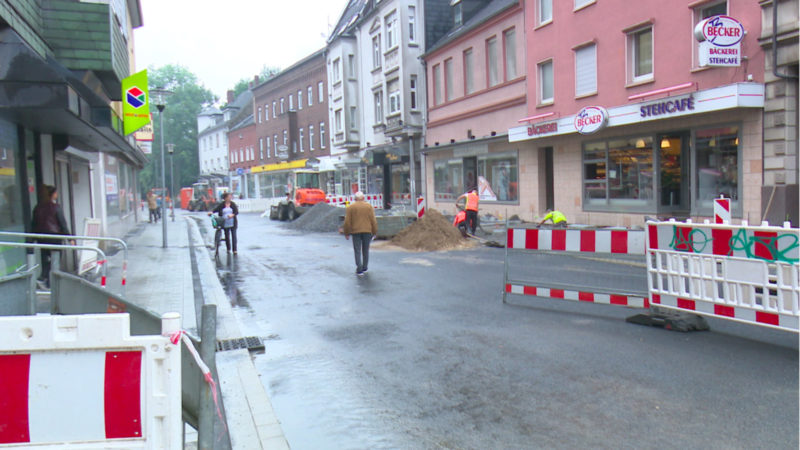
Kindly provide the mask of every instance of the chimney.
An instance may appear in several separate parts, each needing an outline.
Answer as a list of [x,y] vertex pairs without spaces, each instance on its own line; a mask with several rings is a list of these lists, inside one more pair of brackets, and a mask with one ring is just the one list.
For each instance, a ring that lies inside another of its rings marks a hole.
[[259,83],[259,75],[255,75],[254,78],[253,82],[254,86],[257,86]]
[[227,103],[233,103],[234,99],[234,91],[232,90],[228,90],[227,93]]

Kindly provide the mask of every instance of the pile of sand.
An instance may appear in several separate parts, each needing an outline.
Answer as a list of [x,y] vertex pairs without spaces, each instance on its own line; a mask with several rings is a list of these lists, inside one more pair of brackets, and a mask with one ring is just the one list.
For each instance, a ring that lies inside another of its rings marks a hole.
[[314,205],[299,217],[293,221],[285,224],[287,228],[301,231],[322,232],[337,232],[341,224],[341,218],[345,212],[344,208],[335,207],[323,202]]
[[398,246],[409,250],[428,251],[449,250],[463,247],[469,243],[461,234],[456,227],[438,211],[434,209],[428,209],[423,217],[400,231],[395,237],[391,239],[391,243]]

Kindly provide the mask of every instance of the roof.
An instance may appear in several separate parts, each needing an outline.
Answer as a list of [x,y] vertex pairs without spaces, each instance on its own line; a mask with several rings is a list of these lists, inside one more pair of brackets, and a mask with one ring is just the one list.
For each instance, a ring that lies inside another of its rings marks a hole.
[[327,41],[329,43],[338,37],[348,32],[357,21],[358,21],[360,14],[368,3],[368,0],[349,0],[349,1]]
[[254,115],[251,113],[246,117],[235,124],[228,132],[232,132],[239,129],[255,124]]
[[287,73],[289,73],[297,68],[310,61],[325,54],[326,48],[322,48],[308,56],[295,63],[287,68],[275,74],[269,78],[257,85],[252,87],[249,91],[251,94],[251,101],[252,99],[252,91],[260,87],[273,82],[277,80]]
[[205,108],[197,115],[200,116],[206,116],[217,115],[221,115],[222,113],[218,108],[212,105]]
[[423,56],[427,56],[451,42],[463,36],[494,17],[512,7],[519,4],[519,0],[494,0],[479,11],[471,18],[460,26],[452,29],[433,45],[428,50]]
[[233,102],[224,106],[223,109],[229,109],[233,108],[237,109],[241,109],[245,107],[252,102],[253,96],[251,89],[246,89],[235,98]]

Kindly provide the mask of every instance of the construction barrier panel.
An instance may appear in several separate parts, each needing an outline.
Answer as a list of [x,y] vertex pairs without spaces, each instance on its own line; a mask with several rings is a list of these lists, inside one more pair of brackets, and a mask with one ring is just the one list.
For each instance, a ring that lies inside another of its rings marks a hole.
[[[341,207],[345,207],[346,205],[355,201],[355,195],[328,195],[325,202],[333,206]],[[365,194],[365,201],[371,205],[376,209],[383,209],[383,194]]]
[[507,224],[504,264],[504,281],[503,302],[506,302],[507,294],[526,295],[555,299],[625,306],[637,308],[649,308],[646,292],[629,292],[618,290],[612,286],[594,287],[559,284],[544,280],[534,281],[519,274],[510,274],[515,268],[510,265],[517,263],[524,267],[525,261],[518,259],[512,263],[511,259],[516,255],[529,255],[533,252],[554,252],[587,255],[591,254],[610,255],[644,255],[646,239],[645,230],[611,229],[591,229],[525,228],[520,227],[510,228]]
[[[133,448],[182,448],[182,428],[180,394],[180,348],[160,333],[154,336],[131,336],[129,332],[129,316],[125,314],[16,317],[0,318],[0,447],[51,448]],[[169,328],[180,328],[180,318],[175,314],[163,320],[164,332],[174,332]]]
[[717,224],[699,224],[670,221],[666,222],[648,222],[647,262],[649,295],[652,304],[668,309],[684,311],[739,322],[784,330],[798,332],[800,293],[800,230],[790,228],[786,223],[784,227]]

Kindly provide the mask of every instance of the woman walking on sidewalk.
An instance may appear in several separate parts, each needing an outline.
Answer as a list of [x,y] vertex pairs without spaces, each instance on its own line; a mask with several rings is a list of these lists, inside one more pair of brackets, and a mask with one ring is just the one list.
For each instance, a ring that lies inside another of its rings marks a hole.
[[224,221],[223,227],[225,234],[225,238],[227,250],[230,253],[232,249],[234,254],[237,254],[237,240],[236,231],[238,227],[238,208],[234,201],[233,203],[231,193],[227,192],[223,194],[222,200],[209,215],[215,213],[225,220]]
[[[40,199],[33,211],[32,229],[34,233],[43,234],[69,235],[70,233],[64,216],[61,208],[57,202],[58,196],[57,187],[50,185],[43,185],[40,194]],[[41,249],[41,262],[42,268],[40,277],[37,281],[40,288],[49,288],[49,276],[51,268],[51,254],[53,250],[45,249]],[[63,240],[53,239],[38,239],[37,242],[42,244],[59,245],[64,244]],[[75,240],[70,240],[71,245],[75,244]]]

